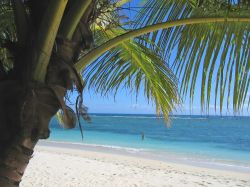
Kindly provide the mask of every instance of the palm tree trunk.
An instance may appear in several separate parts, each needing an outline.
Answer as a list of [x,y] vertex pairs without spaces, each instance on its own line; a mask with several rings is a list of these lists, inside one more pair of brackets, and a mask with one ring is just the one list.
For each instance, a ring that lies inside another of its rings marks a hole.
[[[75,37],[73,42],[61,39],[63,41],[57,41],[58,50],[56,54],[51,56],[48,68],[46,70],[46,79],[43,83],[36,81],[30,80],[24,76],[20,78],[12,77],[13,81],[7,80],[10,78],[6,77],[6,81],[1,80],[0,85],[0,187],[17,187],[20,183],[25,170],[32,156],[34,148],[39,139],[47,139],[50,133],[49,128],[49,122],[59,109],[64,107],[64,96],[66,95],[66,91],[73,88],[73,83],[77,84],[79,77],[76,77],[76,73],[73,69],[72,59],[75,53],[78,52],[78,47],[75,47],[74,43],[81,43],[81,37]],[[17,68],[16,72],[24,72]],[[24,81],[14,81],[18,79]],[[82,86],[78,87],[81,91]],[[24,57],[19,59],[25,59],[25,55]],[[22,69],[25,66],[21,66]]]
[[34,140],[28,139],[30,138],[23,139],[19,139],[17,138],[13,143],[9,145],[7,149],[3,151],[4,154],[1,153],[2,158],[0,160],[0,186],[3,187],[18,187],[20,183],[25,170],[31,158],[33,153],[33,149],[36,144],[38,140],[38,139]]
[[[39,139],[45,139],[49,137],[49,130],[48,125],[50,120],[59,108],[59,101],[53,90],[52,86],[45,85],[38,83],[31,83],[23,85],[17,81],[8,81],[0,84],[0,93],[1,97],[0,104],[0,123],[1,121],[0,130],[0,187],[17,187],[20,183],[25,170],[32,156],[34,148]],[[61,96],[64,97],[65,89],[61,89]]]
[[[74,59],[78,57],[81,51],[87,50],[93,43],[93,38],[89,28],[89,22],[81,22],[76,25],[80,18],[86,21],[90,17],[93,7],[84,14],[91,1],[88,0],[88,4],[79,3],[86,8],[77,14],[77,19],[73,19],[74,25],[74,29],[70,28],[72,40],[68,40],[64,37],[56,35],[67,1],[63,0],[58,0],[51,3],[43,23],[39,31],[38,42],[38,47],[33,47],[27,46],[17,59],[21,61],[16,62],[13,70],[6,75],[0,82],[0,187],[18,187],[20,183],[25,170],[33,154],[33,150],[39,139],[47,139],[50,133],[49,128],[49,122],[59,109],[65,107],[64,98],[66,91],[73,88],[73,83],[75,83],[81,93],[82,86],[79,82],[79,78],[76,72],[73,68]],[[32,53],[33,49],[39,49],[41,53],[38,58],[33,58]],[[57,44],[56,50],[52,50],[55,39]],[[82,29],[90,32],[86,34],[82,33]],[[84,38],[84,44],[88,42],[91,45],[83,45]],[[23,74],[19,75],[21,71]],[[43,59],[43,55],[46,54]],[[29,76],[31,74],[34,76]]]

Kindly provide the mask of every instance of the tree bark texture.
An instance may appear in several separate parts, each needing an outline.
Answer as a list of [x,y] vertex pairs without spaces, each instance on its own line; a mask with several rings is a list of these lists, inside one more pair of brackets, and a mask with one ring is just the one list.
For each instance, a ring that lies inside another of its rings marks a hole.
[[[29,161],[32,156],[34,148],[39,139],[44,139],[49,137],[49,131],[48,124],[51,118],[57,111],[61,107],[57,97],[54,92],[52,86],[43,85],[36,83],[31,83],[27,86],[23,86],[19,81],[15,81],[0,83],[0,93],[1,97],[0,106],[0,120],[1,124],[0,129],[0,186],[3,187],[19,186],[22,176]],[[64,94],[67,89],[62,89]]]

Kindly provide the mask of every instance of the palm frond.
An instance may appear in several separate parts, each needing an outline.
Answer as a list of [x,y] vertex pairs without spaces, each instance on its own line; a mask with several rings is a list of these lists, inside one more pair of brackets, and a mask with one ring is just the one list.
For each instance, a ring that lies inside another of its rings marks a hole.
[[[123,88],[130,89],[136,93],[138,93],[140,89],[144,88],[144,93],[147,99],[155,102],[158,113],[162,112],[167,120],[169,113],[173,111],[179,102],[176,79],[172,72],[158,55],[138,42],[138,40],[130,40],[121,44],[114,49],[107,52],[97,60],[89,65],[86,69],[84,76],[89,88],[93,89],[97,92],[106,95],[112,91],[115,95],[119,88]],[[111,38],[111,36],[120,35],[122,30],[113,30],[111,31],[99,32],[99,38]]]
[[[215,107],[219,105],[220,113],[225,103],[229,109],[232,103],[234,112],[239,112],[243,110],[244,106],[248,103],[249,108],[249,96],[246,94],[249,92],[250,58],[249,54],[250,28],[250,23],[208,23],[210,24],[186,25],[156,32],[149,34],[143,36],[156,43],[159,48],[164,49],[163,54],[158,52],[167,62],[173,61],[172,67],[177,76],[180,77],[180,92],[183,97],[189,97],[192,104],[195,92],[200,92],[201,96],[201,104],[203,111],[208,112],[213,94]],[[160,0],[158,1],[148,0],[137,16],[135,21],[136,23],[135,28],[140,27],[144,25],[157,23],[169,20],[174,20],[188,18],[233,17],[250,17],[250,5],[248,1],[227,1],[223,0],[217,1],[213,0],[209,1],[191,0],[168,1]],[[142,40],[141,44],[150,47],[150,44]]]
[[[188,28],[184,29],[184,34],[183,34],[178,47],[178,55],[175,60],[173,68],[174,67],[178,75],[182,75],[181,86],[181,92],[185,95],[189,92],[192,101],[196,89],[195,85],[197,81],[198,72],[202,72],[201,90],[200,88],[201,96],[201,105],[208,107],[204,110],[209,110],[210,96],[211,92],[214,88],[215,94],[215,107],[218,101],[217,96],[219,96],[220,108],[219,106],[221,112],[224,100],[224,97],[227,97],[227,107],[233,99],[233,107],[235,112],[243,109],[245,97],[249,88],[249,84],[246,83],[249,78],[249,65],[250,61],[249,54],[250,53],[249,46],[249,38],[250,32],[241,28],[247,25],[235,24],[237,25],[229,24],[223,25],[219,24],[213,25],[213,29],[209,29],[205,27],[211,28],[211,26],[206,26],[200,27],[195,25],[192,30]],[[232,99],[230,99],[232,89],[234,90]],[[213,89],[212,84],[216,85]]]

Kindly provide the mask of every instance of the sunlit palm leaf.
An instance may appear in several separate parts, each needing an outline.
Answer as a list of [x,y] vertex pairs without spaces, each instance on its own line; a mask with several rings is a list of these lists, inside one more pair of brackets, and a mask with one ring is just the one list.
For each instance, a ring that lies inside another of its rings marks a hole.
[[[85,75],[86,81],[88,84],[89,88],[93,88],[99,93],[105,95],[112,92],[116,93],[118,89],[122,87],[130,89],[138,93],[140,88],[144,88],[144,93],[147,98],[155,102],[158,113],[162,112],[167,120],[168,118],[169,112],[172,112],[179,101],[177,90],[177,84],[176,79],[171,70],[163,62],[159,55],[142,45],[136,40],[131,40],[120,45],[113,50],[109,51],[86,68]],[[99,32],[98,38],[111,38],[111,36],[119,35],[122,32],[119,30],[111,30],[113,31]]]
[[[193,31],[188,28],[184,29],[184,34],[182,34],[178,48],[178,55],[175,61],[174,66],[177,72],[183,75],[181,90],[183,94],[186,94],[188,90],[192,100],[194,94],[196,81],[198,72],[202,70],[201,95],[201,103],[203,107],[206,101],[206,106],[209,107],[210,99],[210,94],[212,90],[212,84],[215,84],[215,95],[219,94],[220,108],[220,112],[222,109],[224,96],[228,91],[228,96],[230,96],[231,89],[234,89],[233,98],[233,106],[235,111],[240,111],[244,105],[245,97],[241,97],[248,91],[249,84],[246,83],[249,78],[249,55],[250,51],[249,47],[249,36],[250,32],[239,29],[244,26],[239,24],[235,25],[232,24],[227,26],[219,24],[221,25],[214,25],[212,30],[206,28],[206,26],[200,27],[198,26],[193,26]],[[217,97],[215,97],[215,107],[217,104]],[[232,87],[231,85],[230,81],[234,81]],[[229,98],[226,102],[230,102]],[[226,84],[228,89],[226,91]],[[211,26],[207,26],[207,27],[211,28]]]
[[[242,23],[224,23],[222,24],[206,24],[183,26],[171,29],[156,32],[143,36],[154,41],[161,49],[165,49],[164,54],[160,54],[156,49],[155,51],[169,61],[173,61],[173,68],[180,80],[180,90],[183,96],[189,95],[192,103],[196,91],[200,91],[201,95],[201,104],[204,111],[208,112],[213,90],[215,97],[214,96],[215,108],[218,104],[221,112],[224,105],[227,104],[228,109],[233,102],[233,108],[234,112],[241,112],[247,104],[249,108],[249,94],[250,56],[250,35],[250,24]],[[161,22],[168,20],[187,18],[228,17],[226,16],[237,17],[250,17],[250,4],[246,1],[240,3],[237,1],[207,1],[189,0],[170,1],[160,0],[158,1],[148,0],[138,15],[136,21],[135,27],[139,27],[143,25]],[[199,75],[201,73],[200,90],[197,84]],[[141,43],[147,46],[151,46],[143,40]]]

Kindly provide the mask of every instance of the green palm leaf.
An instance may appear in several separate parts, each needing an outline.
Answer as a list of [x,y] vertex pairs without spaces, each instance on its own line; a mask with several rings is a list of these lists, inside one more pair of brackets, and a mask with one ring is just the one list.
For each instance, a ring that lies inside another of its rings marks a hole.
[[[233,102],[233,108],[234,112],[239,112],[243,110],[246,103],[249,108],[249,97],[247,93],[249,92],[250,58],[250,43],[250,23],[209,23],[211,24],[188,25],[160,31],[145,35],[144,38],[150,39],[162,49],[165,49],[163,54],[157,53],[168,61],[173,61],[172,67],[178,78],[181,77],[180,82],[180,92],[183,97],[189,96],[191,104],[195,95],[195,92],[199,91],[201,95],[201,104],[203,111],[208,112],[212,97],[214,91],[214,100],[215,106],[219,105],[221,113],[223,108],[226,103],[228,109]],[[250,17],[250,4],[246,1],[208,1],[190,0],[168,1],[160,0],[158,1],[148,0],[137,16],[135,21],[136,23],[135,28],[149,24],[153,24],[169,20],[188,18],[231,17]],[[146,46],[150,45],[144,40],[140,42]],[[199,76],[201,76],[201,82],[197,81]]]
[[[97,60],[88,66],[85,71],[85,76],[84,76],[89,88],[93,88],[97,92],[106,95],[112,91],[115,95],[120,87],[131,89],[137,93],[139,92],[139,89],[144,88],[144,93],[147,99],[154,101],[156,105],[156,109],[158,113],[162,112],[168,121],[169,112],[173,111],[179,102],[179,99],[177,89],[177,81],[171,70],[166,65],[157,53],[140,44],[137,40],[129,40],[131,41],[124,42],[112,50],[107,52]],[[103,38],[109,39],[113,36],[119,35],[125,31],[111,29],[113,31],[98,32],[96,37],[101,39],[101,43],[106,40]]]

